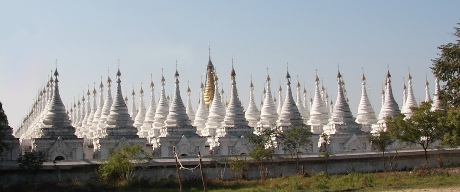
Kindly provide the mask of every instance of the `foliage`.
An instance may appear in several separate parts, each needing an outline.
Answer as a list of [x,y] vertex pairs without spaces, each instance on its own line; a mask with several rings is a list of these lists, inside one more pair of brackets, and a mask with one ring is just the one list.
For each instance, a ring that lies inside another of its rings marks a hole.
[[134,160],[138,160],[142,158],[144,153],[140,145],[134,145],[132,146],[125,146],[111,153],[109,157],[105,163],[99,167],[98,172],[99,175],[102,180],[111,182],[112,181],[127,181],[132,179],[135,167],[132,161]]
[[264,168],[263,166],[263,162],[272,158],[273,154],[273,150],[272,148],[274,144],[272,138],[278,135],[278,131],[274,129],[265,129],[260,132],[260,135],[254,135],[250,137],[249,138],[249,142],[254,146],[249,154],[249,156],[257,163],[259,170],[260,176],[264,178],[264,174],[263,172]]
[[[440,91],[440,98],[447,106],[452,107],[459,107],[460,105],[460,49],[460,27],[454,27],[455,31],[454,36],[458,38],[456,43],[449,43],[438,47],[441,51],[439,58],[433,59],[433,66],[431,68],[436,77],[441,81],[445,82]],[[457,24],[460,25],[460,23]]]
[[383,130],[375,134],[373,134],[369,136],[369,140],[375,149],[376,148],[382,152],[382,158],[384,170],[386,171],[385,154],[386,148],[391,145],[394,141],[389,132]]
[[284,150],[289,152],[292,156],[295,156],[296,160],[296,169],[298,169],[300,148],[301,149],[308,146],[312,143],[310,138],[312,133],[308,130],[302,127],[301,127],[294,126],[289,129],[279,134],[279,138],[282,144],[283,144],[283,148]]
[[445,129],[445,117],[442,111],[439,110],[435,111],[431,111],[431,102],[423,102],[420,106],[411,108],[413,113],[411,117],[406,119],[403,113],[393,118],[389,116],[386,121],[387,128],[391,136],[407,143],[412,143],[420,145],[424,149],[426,162],[428,165],[428,157],[427,150],[433,142],[440,140],[444,137]]
[[460,107],[454,107],[456,108],[451,108],[446,111],[445,120],[443,125],[445,128],[445,132],[446,130],[443,140],[443,144],[448,146],[455,147],[460,146]]
[[231,167],[229,168],[235,172],[236,172],[235,177],[237,179],[247,179],[248,174],[249,164],[246,158],[236,156],[235,159],[230,160],[229,166]]
[[[8,146],[7,144],[3,142],[4,137],[7,137],[3,134],[5,134],[5,132],[1,130],[4,128],[9,128],[8,125],[8,120],[6,115],[3,109],[3,106],[1,102],[0,103],[0,155],[4,153],[3,152],[7,150]],[[5,126],[7,127],[4,127]]]
[[24,170],[31,173],[36,173],[42,166],[44,164],[42,163],[46,161],[44,152],[39,151],[37,152],[26,152],[18,158],[17,162],[18,161],[20,169]]

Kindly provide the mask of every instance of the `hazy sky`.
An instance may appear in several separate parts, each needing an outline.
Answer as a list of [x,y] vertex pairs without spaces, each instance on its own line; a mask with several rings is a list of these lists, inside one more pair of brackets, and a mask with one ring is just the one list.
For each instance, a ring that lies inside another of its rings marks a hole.
[[135,88],[137,94],[142,82],[146,94],[144,98],[148,107],[149,94],[148,87],[151,73],[156,86],[156,98],[159,99],[161,69],[164,68],[167,95],[173,92],[175,63],[177,59],[182,97],[186,103],[187,80],[192,90],[193,108],[197,107],[200,78],[205,71],[208,58],[208,42],[211,42],[211,57],[220,80],[219,87],[230,93],[230,80],[231,60],[233,56],[240,99],[247,109],[250,76],[252,75],[255,87],[255,97],[259,105],[268,67],[274,92],[281,83],[285,91],[286,63],[289,63],[289,71],[294,82],[300,81],[307,89],[309,95],[313,95],[315,68],[327,88],[331,98],[335,102],[337,91],[336,75],[338,63],[345,81],[352,111],[355,116],[361,93],[361,72],[363,67],[368,81],[369,95],[377,116],[381,106],[380,93],[388,64],[392,75],[392,82],[395,97],[401,108],[403,80],[411,70],[415,97],[418,103],[425,99],[424,80],[427,73],[432,94],[435,88],[430,68],[439,51],[437,46],[454,41],[453,29],[460,20],[460,1],[257,1],[120,1],[113,0],[101,1],[13,1],[1,0],[0,5],[0,99],[12,126],[16,128],[29,110],[39,89],[43,88],[58,59],[58,65],[61,95],[64,103],[68,105],[89,86],[107,79],[107,69],[110,68],[110,76],[114,79],[119,58],[122,75],[122,88],[129,93]]

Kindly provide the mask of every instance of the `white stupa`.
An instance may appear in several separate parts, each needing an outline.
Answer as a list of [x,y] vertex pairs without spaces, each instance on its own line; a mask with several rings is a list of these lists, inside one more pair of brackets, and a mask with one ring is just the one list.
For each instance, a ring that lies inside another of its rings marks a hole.
[[328,117],[329,111],[325,103],[322,98],[321,93],[319,86],[319,79],[317,75],[316,74],[315,81],[315,93],[311,107],[310,118],[307,124],[311,126],[312,132],[314,134],[321,134],[323,131],[323,126],[327,124],[328,122]]
[[153,127],[151,131],[150,133],[149,131],[149,137],[158,137],[160,129],[165,125],[164,123],[169,112],[169,103],[166,97],[165,88],[164,90],[165,83],[165,79],[162,71],[161,83],[162,87],[160,98],[156,110],[155,115],[153,123]]
[[391,76],[389,71],[388,70],[386,77],[386,86],[384,102],[380,111],[379,118],[378,116],[378,121],[376,124],[372,125],[372,129],[371,133],[375,134],[381,131],[385,131],[386,129],[386,125],[385,121],[388,116],[395,117],[401,113],[399,109],[399,107],[394,98],[391,86]]
[[408,79],[407,97],[407,98],[403,106],[402,114],[403,113],[406,117],[404,118],[409,118],[411,117],[413,113],[411,108],[416,107],[418,106],[413,93],[412,82],[412,77],[410,73],[409,72]]
[[150,98],[150,103],[149,108],[146,113],[145,118],[141,127],[138,134],[142,138],[146,138],[149,136],[149,132],[151,131],[153,127],[152,125],[153,125],[156,109],[156,103],[154,90],[155,86],[153,82],[152,76],[151,75],[150,91],[151,89]]
[[309,114],[305,108],[303,104],[302,99],[301,92],[302,92],[300,83],[298,80],[297,84],[296,88],[297,88],[296,102],[295,102],[298,108],[303,120],[304,124],[306,124],[308,122],[309,118]]
[[309,107],[310,109],[309,105],[310,106],[308,103],[307,96],[307,91],[304,85],[303,94],[303,104],[305,111],[304,111],[307,118],[307,120],[304,119],[304,124],[308,124],[308,121],[310,117],[310,112]]
[[179,74],[177,70],[177,64],[176,62],[175,83],[175,90],[172,99],[168,114],[166,118],[164,127],[160,130],[160,134],[158,138],[153,139],[152,145],[155,155],[163,157],[170,157],[174,156],[173,152],[171,151],[172,147],[175,147],[177,155],[180,156],[185,156],[198,155],[198,151],[205,155],[205,142],[206,138],[200,137],[196,132],[196,128],[191,125],[191,122],[186,112],[186,107],[185,107],[181,98],[179,84]]
[[205,128],[205,125],[207,121],[208,115],[209,117],[209,112],[204,100],[204,86],[202,82],[200,88],[201,88],[199,96],[199,101],[197,110],[194,121],[194,125],[197,129],[197,134],[201,135],[202,130]]
[[137,108],[135,102],[136,104],[135,97],[135,93],[134,86],[133,84],[133,89],[131,94],[132,98],[132,104],[131,109],[130,113],[131,111],[130,115],[133,121],[135,121],[138,109]]
[[283,104],[282,93],[282,89],[281,84],[278,89],[278,103],[277,110],[278,116],[281,115],[281,112]]
[[97,133],[95,136],[95,138],[102,136],[102,131],[105,126],[106,126],[106,122],[107,118],[110,113],[110,110],[113,103],[113,99],[111,93],[111,84],[112,82],[109,76],[108,75],[107,82],[107,96],[105,100],[104,104],[102,108],[101,116],[99,119],[97,127]]
[[191,97],[191,90],[189,85],[188,84],[187,91],[187,103],[186,112],[193,125],[195,118],[195,113],[192,106]]
[[435,89],[434,94],[433,101],[431,109],[433,111],[438,110],[442,110],[444,109],[441,102],[440,97],[439,99],[440,93],[440,89],[439,80],[436,76],[435,81]]
[[254,86],[251,77],[251,82],[249,88],[250,88],[249,97],[249,102],[248,107],[245,113],[245,117],[248,122],[250,127],[257,127],[257,124],[260,119],[260,112],[255,104],[254,95],[253,90],[254,92]]
[[221,127],[222,123],[224,120],[225,112],[225,108],[223,103],[222,102],[220,93],[219,95],[218,86],[218,78],[216,74],[215,75],[215,90],[213,99],[209,109],[209,114],[205,127],[202,131],[202,136],[215,136],[216,132],[216,129]]
[[[271,93],[270,81],[271,81],[270,77],[267,73],[266,82],[266,90],[265,95],[261,109],[260,121],[258,123],[258,129],[261,129],[272,128],[276,127],[276,121],[278,118],[278,113],[275,105],[274,98]],[[257,133],[261,131],[261,130],[257,131],[255,132]]]
[[431,100],[430,92],[429,87],[429,83],[427,78],[426,76],[425,85],[425,102],[430,102]]
[[236,75],[235,71],[233,67],[233,59],[232,61],[231,82],[231,86],[230,99],[226,111],[225,115],[224,120],[221,127],[217,128],[215,140],[210,147],[214,152],[214,154],[225,155],[236,155],[247,154],[251,151],[251,147],[248,141],[248,137],[253,134],[253,128],[249,127],[248,122],[245,117],[244,109],[238,96],[235,79]]
[[100,118],[101,118],[103,107],[104,106],[103,89],[102,77],[101,76],[101,81],[99,87],[100,91],[99,96],[99,104],[94,115],[94,116],[91,127],[90,128],[90,132],[88,137],[89,139],[93,139],[95,138],[97,134],[97,130]]
[[137,113],[136,116],[133,126],[137,128],[139,132],[140,130],[141,132],[141,127],[143,124],[145,119],[146,111],[144,99],[144,91],[141,83],[141,88],[139,94],[139,108]]
[[358,106],[358,111],[356,119],[356,123],[363,125],[362,126],[362,130],[365,132],[370,132],[372,124],[373,124],[377,123],[377,119],[373,108],[368,97],[366,87],[366,78],[363,73],[361,80],[362,82],[362,92],[360,102]]
[[49,101],[46,108],[45,114],[41,120],[37,129],[39,133],[32,138],[31,145],[33,151],[43,151],[47,160],[78,160],[83,159],[83,139],[78,138],[75,134],[76,129],[70,124],[70,120],[60,96],[58,82],[59,84],[58,75],[57,67],[54,73],[55,78],[54,83],[54,92],[52,97]]
[[286,79],[287,83],[286,88],[286,97],[283,103],[282,109],[278,119],[276,123],[277,123],[277,127],[282,131],[286,129],[288,129],[292,126],[299,126],[303,127],[307,126],[303,123],[303,120],[298,108],[292,96],[291,86],[291,77],[288,71],[287,70]]
[[[324,133],[328,135],[329,139],[329,148],[330,152],[334,153],[351,152],[358,151],[362,152],[370,150],[369,135],[364,133],[360,124],[356,123],[351,111],[347,100],[345,95],[344,86],[344,81],[340,72],[338,70],[337,79],[338,89],[337,98],[331,116],[327,125],[325,125],[323,129]],[[320,140],[318,144],[324,146],[325,144]]]
[[123,98],[121,86],[121,73],[118,68],[117,75],[117,92],[112,105],[108,116],[106,122],[106,126],[102,130],[101,137],[94,139],[94,145],[95,157],[98,158],[103,159],[107,158],[112,151],[124,146],[129,145],[139,145],[144,149],[147,142],[145,139],[140,139],[137,134],[138,130],[133,126],[133,121],[129,115],[127,106]]

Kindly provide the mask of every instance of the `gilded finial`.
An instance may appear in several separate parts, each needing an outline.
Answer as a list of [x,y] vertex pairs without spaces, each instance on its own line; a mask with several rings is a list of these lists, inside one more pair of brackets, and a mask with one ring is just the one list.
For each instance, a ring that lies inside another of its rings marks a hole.
[[269,75],[268,66],[267,69],[267,74],[266,81],[270,81],[271,80]]
[[93,95],[95,96],[97,93],[96,88],[95,90],[96,84],[94,81],[93,90]]
[[144,91],[143,88],[142,84],[143,85],[142,81],[141,84],[140,94],[143,95]]
[[179,74],[177,66],[177,59],[176,62],[176,67],[175,78],[179,78]]
[[163,86],[165,83],[164,72],[162,67],[162,75],[161,80]]
[[233,79],[236,75],[233,64],[234,60],[234,57],[232,57],[232,65],[231,76]]
[[250,79],[250,88],[253,89],[254,87],[252,79],[252,73],[250,76],[251,81]]
[[317,74],[318,70],[316,69],[315,68],[316,73],[315,71],[315,82],[319,82],[319,78]]
[[150,85],[151,89],[154,89],[153,76],[151,73],[151,81]]

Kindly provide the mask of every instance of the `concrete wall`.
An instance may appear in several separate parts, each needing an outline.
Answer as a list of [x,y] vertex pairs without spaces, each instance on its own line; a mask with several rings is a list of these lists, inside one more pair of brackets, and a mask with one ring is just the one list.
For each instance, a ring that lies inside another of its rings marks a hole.
[[[361,153],[359,154],[338,154],[331,156],[327,159],[316,155],[307,155],[301,156],[299,166],[304,168],[305,172],[310,173],[327,172],[337,174],[356,172],[368,172],[383,171],[382,153]],[[96,179],[95,171],[102,161],[98,160],[86,160],[75,162],[59,162],[55,165],[51,162],[46,162],[43,167],[34,177],[36,181],[45,182],[50,182],[80,180],[86,181]],[[172,177],[176,178],[175,160],[170,158],[156,158],[145,164],[138,165],[143,168],[136,172],[136,176],[147,177],[153,179]],[[204,170],[207,178],[214,179],[231,179],[241,176],[241,172],[232,171],[225,162],[224,158],[220,157],[216,159],[212,158],[203,158]],[[267,163],[264,170],[263,170],[268,177],[274,177],[290,175],[296,172],[296,161],[289,156],[275,156],[272,162]],[[0,184],[22,183],[30,180],[31,175],[18,169],[17,163],[10,161],[0,162]],[[396,156],[397,170],[412,169],[421,165],[425,162],[423,151],[415,151],[390,152],[387,156]],[[460,163],[460,149],[449,149],[451,150],[429,151],[429,165],[436,168],[438,164],[437,158],[442,156],[444,165]],[[186,167],[195,167],[198,163],[198,157],[180,157],[182,164]],[[201,178],[199,168],[192,171],[181,171],[183,179]],[[252,179],[256,179],[260,177],[259,171],[256,165],[251,165],[247,173],[247,178]],[[386,164],[387,170],[391,169],[388,161]]]

